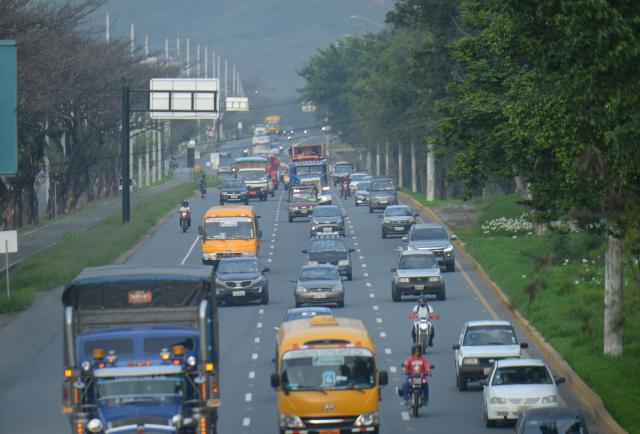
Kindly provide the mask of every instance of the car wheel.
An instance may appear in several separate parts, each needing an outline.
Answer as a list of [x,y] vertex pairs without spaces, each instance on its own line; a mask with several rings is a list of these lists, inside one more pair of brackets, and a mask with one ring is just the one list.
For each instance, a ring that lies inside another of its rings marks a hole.
[[244,204],[247,205],[249,205],[249,199],[248,198],[244,200]]
[[446,298],[446,291],[444,286],[438,291],[437,295],[437,299],[440,300],[445,300]]
[[297,301],[296,300],[295,305],[296,309],[297,307],[301,307],[301,303]]
[[220,205],[224,205],[224,200],[221,198],[220,197],[219,203]]
[[369,208],[369,213],[373,213],[373,209],[370,205]]
[[457,376],[457,386],[459,391],[466,391],[468,382],[466,378],[464,377]]
[[454,272],[455,270],[455,263],[451,263],[446,266],[446,271],[449,272]]
[[392,300],[395,302],[400,302],[401,300],[401,296],[397,289],[396,288],[392,288]]
[[338,307],[343,308],[345,304],[344,299],[343,297],[340,301],[338,301],[337,305]]
[[270,195],[271,193],[271,197],[274,197],[275,195],[275,190],[271,190]]
[[381,231],[382,237],[384,239],[385,239],[387,235],[386,234],[384,230]]
[[293,223],[294,217],[290,216],[289,215],[288,220],[291,224],[292,221]]
[[353,279],[353,275],[351,271],[347,276],[347,280],[352,281]]
[[488,415],[486,407],[485,406],[484,415],[484,419],[485,425],[487,428],[491,428],[496,426],[496,421],[488,418]]
[[359,206],[358,202],[356,201],[355,200],[355,205],[356,207]]
[[261,302],[262,305],[265,305],[269,303],[269,294],[267,290],[265,290],[262,297]]

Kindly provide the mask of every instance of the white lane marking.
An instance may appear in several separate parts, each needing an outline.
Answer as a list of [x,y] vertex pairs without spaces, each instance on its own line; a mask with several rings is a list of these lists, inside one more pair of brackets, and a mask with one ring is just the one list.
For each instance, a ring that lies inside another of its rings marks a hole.
[[264,314],[264,309],[262,308],[260,309],[259,310],[259,314]]
[[260,344],[260,337],[256,337],[255,339],[254,337],[254,343],[258,344],[259,342]]
[[252,393],[246,393],[245,396],[245,402],[251,402],[252,398]]
[[359,259],[362,260],[364,259],[364,256],[359,256]]
[[371,287],[373,285],[369,282],[367,282],[365,284],[367,287]]
[[392,352],[390,348],[385,348],[385,351],[384,349],[386,355],[392,354]]
[[364,263],[360,265],[363,267],[361,268],[365,268],[368,266]]
[[358,248],[357,247],[356,252],[360,253],[362,251],[360,250],[362,249]]
[[255,371],[250,371],[248,376],[250,380],[251,379],[255,379]]
[[246,427],[250,426],[251,421],[249,417],[245,417],[242,422],[242,426]]
[[257,328],[262,328],[262,324],[263,326],[262,322],[258,322],[257,324]]
[[375,294],[373,293],[369,293],[370,298],[375,298]]
[[253,359],[251,360],[256,360],[258,357],[258,353],[252,353],[251,358]]
[[272,256],[273,254],[273,252],[269,252],[269,256]]
[[380,332],[380,337],[382,338],[386,338],[386,336],[387,336],[385,332]]
[[371,308],[373,308],[373,310],[377,311],[379,310],[379,306],[377,305],[375,305]]
[[410,419],[409,414],[407,411],[403,411],[402,413],[401,411],[401,416],[402,420],[407,421],[411,420]]
[[276,246],[272,245],[271,244],[270,249],[274,249],[275,247]]
[[[354,235],[353,236],[352,238],[354,239],[354,240],[358,238]],[[356,243],[356,245],[357,245],[357,244]]]
[[389,372],[392,373],[397,373],[397,368],[394,366],[390,366],[389,368]]
[[268,262],[271,263],[272,261],[271,257],[270,259],[269,257]]
[[184,265],[186,261],[191,254],[195,246],[199,240],[199,234],[195,239],[193,243],[188,251],[182,260],[180,264],[180,265]]
[[356,246],[360,245],[356,242],[353,244]]
[[369,274],[367,273],[363,273],[363,275],[365,278],[369,276]]
[[382,318],[378,317],[377,319],[376,317],[376,322],[379,324],[383,322]]

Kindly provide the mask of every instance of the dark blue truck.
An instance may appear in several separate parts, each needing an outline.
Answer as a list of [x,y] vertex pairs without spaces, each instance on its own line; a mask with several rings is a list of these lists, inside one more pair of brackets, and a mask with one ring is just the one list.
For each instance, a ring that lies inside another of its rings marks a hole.
[[62,298],[64,309],[64,374],[62,411],[69,417],[72,434],[137,434],[146,433],[215,434],[220,401],[219,388],[218,320],[213,271],[211,267],[197,266],[163,267],[141,266],[107,266],[86,269],[66,286]]

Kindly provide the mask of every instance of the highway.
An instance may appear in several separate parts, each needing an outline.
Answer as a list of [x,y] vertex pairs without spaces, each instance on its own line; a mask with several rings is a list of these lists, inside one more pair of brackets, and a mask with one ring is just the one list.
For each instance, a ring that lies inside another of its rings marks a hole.
[[[411,343],[409,312],[415,301],[392,302],[390,291],[391,271],[401,238],[381,239],[379,214],[369,214],[366,207],[354,207],[352,199],[338,202],[348,216],[347,225],[348,246],[353,247],[353,281],[345,281],[346,295],[345,308],[333,308],[336,315],[362,319],[377,345],[378,367],[389,371],[389,385],[382,391],[381,414],[381,432],[388,434],[407,432],[456,433],[508,432],[511,428],[485,429],[482,420],[482,396],[480,387],[459,393],[455,386],[452,344],[456,343],[464,321],[473,319],[508,318],[487,288],[458,254],[458,271],[444,274],[448,298],[444,301],[430,301],[441,319],[435,322],[436,330],[435,342],[426,355],[435,366],[431,380],[430,404],[420,409],[419,419],[411,417],[395,392],[395,386],[401,383],[400,364],[408,355]],[[263,237],[260,253],[263,263],[272,269],[268,274],[270,302],[267,306],[253,305],[222,306],[219,310],[221,346],[221,386],[222,406],[220,410],[219,432],[223,434],[257,434],[277,432],[276,393],[269,387],[269,377],[273,369],[275,327],[280,324],[286,310],[294,304],[292,280],[305,260],[301,250],[307,247],[309,236],[309,222],[302,218],[288,224],[285,192],[281,189],[266,202],[251,201],[259,216]],[[66,420],[60,413],[60,387],[62,375],[62,311],[59,299],[60,291],[56,290],[39,297],[34,306],[0,331],[0,430],[1,434],[30,432],[69,433]],[[185,235],[179,230],[177,217],[166,220],[145,244],[128,259],[128,264],[201,264],[197,224],[207,208],[218,203],[216,190],[210,189],[205,199],[191,199],[193,226]],[[561,395],[566,402],[576,405],[576,399],[565,385],[560,385]],[[529,348],[530,356],[536,356],[536,348]],[[520,331],[519,338],[526,341]]]

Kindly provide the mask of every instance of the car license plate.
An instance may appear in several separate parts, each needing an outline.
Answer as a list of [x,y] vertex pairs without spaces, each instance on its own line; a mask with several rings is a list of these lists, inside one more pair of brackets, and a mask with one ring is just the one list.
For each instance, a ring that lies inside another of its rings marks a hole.
[[299,212],[301,213],[299,214],[306,214],[309,212],[305,209],[301,209]]
[[332,228],[330,227],[324,227],[323,230],[323,232],[331,232],[332,230]]
[[485,367],[483,370],[483,374],[486,376],[488,376],[490,373],[492,368],[490,367]]
[[254,196],[258,193],[254,191],[250,191],[249,194],[250,195]]
[[314,294],[314,298],[321,299],[327,298],[327,294],[321,293],[317,293],[319,294]]
[[404,229],[404,227],[402,226],[400,227],[395,227],[394,230],[397,231],[403,231]]
[[234,194],[233,193],[230,197],[235,199],[238,198],[238,195]]
[[245,291],[233,291],[232,294],[234,297],[238,297],[245,296]]
[[415,285],[415,290],[421,291],[419,290],[424,290],[424,285]]
[[330,430],[320,430],[319,433],[322,434],[340,434],[340,430],[338,429],[332,429]]

